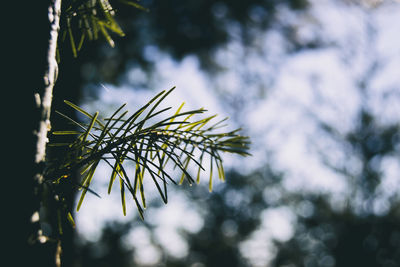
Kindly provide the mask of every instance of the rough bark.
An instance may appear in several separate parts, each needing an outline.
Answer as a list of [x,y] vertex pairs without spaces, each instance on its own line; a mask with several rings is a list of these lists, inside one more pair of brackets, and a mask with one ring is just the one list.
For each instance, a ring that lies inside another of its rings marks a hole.
[[[30,214],[31,232],[28,240],[30,252],[32,266],[40,266],[36,264],[43,266],[60,266],[59,256],[60,250],[59,243],[50,239],[50,234],[57,229],[52,229],[52,224],[48,222],[48,217],[55,216],[47,207],[45,198],[47,193],[44,181],[44,171],[46,163],[46,147],[48,140],[48,133],[51,128],[50,117],[54,85],[57,79],[58,69],[58,65],[56,59],[56,53],[61,11],[61,0],[51,0],[47,2],[47,26],[39,31],[47,30],[47,42],[44,46],[46,50],[45,55],[38,53],[45,57],[43,61],[39,61],[37,67],[43,72],[39,74],[40,80],[30,86],[37,86],[34,90],[34,101],[36,114],[33,127],[33,139],[34,147],[33,172],[30,179],[33,179],[32,187],[33,193]],[[44,34],[39,36],[44,38]],[[40,67],[40,62],[44,63]]]
[[[35,93],[35,101],[40,113],[40,119],[38,123],[37,131],[35,133],[37,140],[35,160],[35,164],[42,167],[45,163],[46,145],[48,141],[47,134],[50,129],[51,129],[50,118],[53,90],[58,74],[58,65],[56,59],[56,54],[58,34],[60,26],[61,0],[53,0],[48,11],[49,12],[48,16],[50,28],[47,57],[47,67],[43,76],[43,89],[39,92]],[[43,183],[43,174],[41,170],[39,170],[44,168],[38,168],[38,172],[35,176],[35,180],[39,185]]]
[[[42,174],[45,162],[39,159],[38,146],[38,142],[43,150],[47,139],[48,128],[46,122],[51,114],[52,129],[66,129],[66,121],[56,116],[55,112],[50,112],[49,100],[53,97],[51,105],[52,111],[57,110],[73,118],[75,114],[64,109],[63,98],[77,103],[80,87],[80,68],[76,59],[73,59],[69,49],[65,48],[65,55],[59,67],[63,70],[55,82],[56,66],[54,60],[49,62],[48,58],[54,58],[56,36],[49,34],[57,28],[58,13],[55,8],[60,1],[51,0],[35,1],[8,1],[5,8],[6,12],[10,17],[5,16],[8,24],[3,35],[3,58],[2,92],[3,124],[2,133],[8,136],[2,141],[3,161],[1,176],[2,194],[1,193],[2,205],[1,218],[4,244],[7,246],[4,261],[13,266],[56,266],[56,260],[57,242],[40,243],[37,234],[40,226],[39,222],[32,223],[32,215],[39,209],[42,196],[37,182],[43,179]],[[67,220],[63,226],[61,263],[63,267],[71,266],[74,232]],[[42,150],[51,158],[64,155],[62,150],[58,152]],[[73,188],[67,188],[69,207],[73,206]],[[38,141],[38,135],[42,128],[42,142]],[[57,219],[57,215],[53,211],[49,216]],[[54,93],[52,92],[55,81]],[[43,216],[39,216],[43,221]]]

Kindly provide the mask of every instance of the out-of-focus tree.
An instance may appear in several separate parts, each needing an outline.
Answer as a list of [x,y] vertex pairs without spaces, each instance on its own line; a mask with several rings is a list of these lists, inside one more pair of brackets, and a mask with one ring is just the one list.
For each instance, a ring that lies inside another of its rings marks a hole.
[[329,160],[325,160],[327,166],[345,177],[351,184],[350,192],[343,207],[336,207],[327,198],[319,197],[310,197],[309,200],[313,208],[313,212],[307,216],[299,216],[296,232],[291,240],[286,243],[278,243],[278,254],[273,266],[353,266],[359,264],[363,266],[396,266],[400,264],[400,228],[398,224],[400,217],[398,196],[389,196],[380,188],[385,179],[382,161],[386,159],[399,156],[397,149],[400,143],[398,137],[400,129],[398,123],[382,125],[377,120],[369,111],[362,107],[359,112],[359,116],[353,131],[341,136],[331,126],[321,123],[322,127],[329,135],[340,143],[348,156],[357,158],[360,166],[354,169],[342,168],[333,164]]
[[204,212],[203,217],[204,222],[201,230],[195,233],[184,232],[182,233],[188,243],[188,255],[179,262],[196,266],[197,263],[200,266],[251,266],[248,260],[248,253],[241,246],[243,242],[251,237],[261,224],[261,213],[271,205],[264,196],[264,189],[277,187],[280,180],[280,176],[275,174],[267,167],[248,176],[244,176],[234,172],[229,173],[229,180],[224,185],[220,186],[216,193],[207,197],[201,188],[195,192],[188,191],[186,195],[192,201],[196,201],[202,199],[207,199],[201,202],[200,209]]
[[103,267],[118,266],[133,266],[133,260],[134,250],[127,248],[124,244],[123,240],[126,234],[131,229],[131,223],[125,224],[116,222],[104,225],[100,239],[94,242],[89,242],[87,241],[83,244],[78,245],[79,247],[79,255],[74,255],[73,264],[72,266],[88,266],[86,267],[95,266]]
[[369,215],[358,215],[349,210],[338,211],[333,209],[331,205],[323,197],[309,198],[309,200],[312,204],[314,212],[310,216],[304,217],[299,217],[295,233],[292,239],[285,243],[277,243],[278,253],[271,266],[352,266],[356,265],[371,266],[398,266],[400,262],[400,252],[399,248],[400,236],[398,203],[393,206],[390,211],[381,216],[371,214]]
[[[213,51],[231,40],[232,34],[236,34],[234,29],[238,28],[244,42],[249,41],[257,34],[254,29],[263,30],[273,26],[276,21],[277,10],[281,7],[287,7],[294,12],[304,10],[309,5],[307,0],[287,0],[283,1],[267,0],[233,1],[225,0],[215,1],[211,0],[203,1],[162,1],[144,0],[139,3],[149,12],[141,10],[134,10],[124,6],[124,1],[116,1],[114,6],[118,14],[118,21],[126,34],[126,37],[119,40],[115,50],[106,45],[84,45],[81,49],[91,56],[82,66],[83,75],[86,82],[104,82],[117,83],[122,82],[123,73],[134,66],[138,66],[143,70],[150,70],[156,59],[154,59],[155,54],[152,48],[156,48],[171,55],[175,59],[179,60],[188,55],[193,54],[198,55],[205,70],[212,71],[213,65]],[[66,48],[70,45],[65,43]]]
[[[182,258],[170,257],[166,248],[159,244],[156,237],[151,238],[153,245],[162,251],[162,261],[156,264],[163,266],[218,266],[229,263],[230,266],[251,266],[241,245],[262,227],[261,216],[262,212],[271,208],[283,206],[289,208],[296,216],[295,232],[289,241],[275,241],[276,255],[272,262],[272,266],[351,266],[358,264],[365,266],[397,266],[400,262],[399,242],[400,238],[399,215],[399,200],[395,197],[385,202],[379,187],[383,179],[380,161],[387,156],[391,157],[399,153],[394,149],[399,146],[398,124],[388,125],[379,124],[374,116],[361,107],[357,124],[353,130],[341,136],[330,126],[324,123],[319,124],[329,137],[340,141],[347,153],[359,159],[361,163],[358,173],[349,174],[349,170],[332,165],[326,158],[327,168],[332,168],[352,182],[346,205],[338,207],[330,201],[330,196],[322,194],[305,194],[286,191],[281,184],[284,175],[277,175],[267,167],[252,174],[244,176],[234,172],[229,173],[227,182],[217,187],[215,194],[207,195],[204,188],[192,188],[186,191],[186,198],[200,209],[204,220],[203,226],[198,232],[192,233],[181,229],[181,233],[188,245],[188,255]],[[154,230],[155,224],[148,222],[147,227]],[[383,202],[385,206],[376,205]],[[107,257],[105,253],[102,257]]]
[[[398,103],[398,99],[395,93],[397,89],[392,86],[380,85],[379,89],[376,88],[376,82],[385,70],[391,71],[381,67],[389,65],[386,58],[380,55],[375,45],[375,40],[379,34],[371,18],[367,16],[365,24],[365,38],[369,41],[366,46],[370,55],[366,59],[363,71],[357,75],[354,82],[360,100],[352,127],[346,131],[340,131],[333,125],[325,121],[317,119],[317,124],[323,135],[334,142],[340,154],[346,156],[340,160],[334,157],[329,150],[320,150],[320,158],[327,168],[333,171],[348,183],[348,192],[342,196],[339,205],[328,196],[303,195],[311,205],[313,211],[305,216],[298,216],[295,233],[292,239],[287,242],[277,242],[278,254],[273,262],[273,266],[351,266],[357,265],[368,266],[398,266],[400,262],[400,256],[399,197],[398,193],[388,187],[392,175],[400,154],[398,150],[400,143],[398,118],[384,119],[379,110],[389,111],[394,107],[387,107],[372,105],[374,89],[381,90],[388,100],[392,95],[394,103]],[[318,118],[318,113],[313,115]]]
[[[146,221],[145,225],[134,221],[124,224],[121,230],[111,232],[111,228],[106,225],[99,239],[94,242],[82,240],[78,258],[84,258],[85,266],[95,266],[101,262],[107,262],[108,257],[111,257],[109,249],[99,249],[103,247],[110,248],[109,237],[112,232],[113,240],[119,242],[112,246],[121,250],[116,255],[131,252],[131,261],[119,266],[142,266],[140,262],[134,258],[135,253],[141,254],[141,249],[131,250],[127,246],[126,235],[130,232],[135,232],[136,228],[145,226],[150,234],[150,243],[160,251],[159,261],[149,265],[154,266],[226,266],[251,266],[247,258],[247,252],[241,248],[241,244],[253,234],[261,225],[261,213],[268,207],[278,205],[275,201],[264,196],[264,189],[266,188],[279,194],[279,187],[280,175],[275,175],[268,167],[246,177],[235,172],[228,172],[226,182],[217,186],[213,194],[209,194],[203,187],[188,187],[184,192],[186,201],[190,202],[193,208],[202,214],[203,225],[199,230],[194,232],[188,231],[183,228],[177,230],[184,239],[188,246],[187,256],[176,258],[168,252],[168,245],[162,244],[155,234],[155,230],[158,226],[158,222]],[[88,253],[88,251],[96,251],[96,253]]]

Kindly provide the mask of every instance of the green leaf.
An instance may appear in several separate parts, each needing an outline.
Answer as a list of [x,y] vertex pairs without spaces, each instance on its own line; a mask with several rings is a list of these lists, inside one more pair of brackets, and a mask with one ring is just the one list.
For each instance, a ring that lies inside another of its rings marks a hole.
[[85,37],[85,35],[83,32],[81,35],[81,38],[78,45],[77,50],[80,51],[83,45]]
[[89,39],[89,40],[93,40],[95,39],[94,37],[94,33],[92,27],[90,25],[92,24],[90,23],[91,15],[89,18],[87,15],[83,14],[82,16],[83,16],[84,27],[82,28],[84,28],[84,32],[85,32]]
[[61,113],[56,110],[55,112],[69,121],[73,124],[84,130],[86,130],[86,127],[85,127],[81,124],[72,119],[66,115],[65,115]]
[[118,161],[116,161],[114,166],[113,169],[110,179],[108,187],[108,194],[112,193],[111,192],[112,186],[115,180],[117,174],[122,178],[123,173],[121,176],[121,172],[122,173],[120,166],[120,162]]
[[167,204],[168,200],[167,199],[167,192],[166,183],[165,179],[162,179],[164,186],[164,191],[163,191],[158,183],[154,174],[152,173],[154,172],[149,172],[152,179],[164,203]]
[[120,2],[125,4],[128,5],[132,6],[143,11],[148,12],[149,12],[149,9],[148,9],[137,3],[133,1],[124,0],[120,0]]
[[93,127],[95,122],[96,122],[99,112],[96,112],[94,116],[92,117],[92,121],[91,121],[89,126],[83,136],[83,142],[86,141],[87,138]]
[[201,165],[205,151],[203,150],[200,156],[199,163],[200,161],[200,164],[198,168],[196,183],[199,184],[200,182],[200,173],[202,169],[204,170]]
[[213,176],[213,160],[211,157],[210,162],[210,170],[209,185],[209,192],[212,192],[213,186],[212,180]]
[[[93,119],[93,116],[89,113],[84,110],[78,106],[67,100],[64,100],[64,104],[65,103],[76,110],[88,117],[88,118]],[[101,122],[96,120],[96,121],[100,126],[104,127],[104,126]]]
[[220,175],[220,179],[224,182],[225,182],[225,173],[224,168],[221,160],[220,163],[218,167],[219,175]]
[[77,227],[76,226],[75,222],[71,213],[69,211],[67,214],[67,218],[73,228]]
[[77,55],[77,52],[75,44],[74,38],[71,27],[70,23],[70,19],[68,17],[67,19],[67,25],[68,31],[70,42],[71,47],[73,54],[73,55],[76,59]]
[[96,168],[98,164],[98,162],[95,162],[91,167],[87,174],[84,178],[82,184],[83,190],[80,198],[77,205],[77,211],[79,211],[85,196],[87,192],[92,179]]
[[104,22],[100,21],[98,21],[98,25],[100,29],[101,32],[111,47],[114,47],[115,45],[115,44],[111,37],[108,33],[106,29],[105,30],[105,26],[106,24]]
[[55,131],[51,133],[54,135],[71,135],[82,134],[82,132],[76,131]]
[[[175,113],[171,118],[169,121],[170,121],[171,124],[178,115],[179,115],[180,111],[183,107],[185,103],[184,101],[179,107]],[[168,130],[170,126],[171,125],[166,125],[165,131],[166,130]]]
[[65,146],[69,146],[72,144],[68,143],[49,143],[48,146],[51,147],[58,147]]
[[[179,184],[181,185],[183,182],[185,177],[185,173],[187,173],[186,171],[188,168],[188,166],[190,162],[190,158],[188,156],[183,163],[182,165],[185,167],[183,167],[185,171],[185,172],[182,173],[181,178]],[[189,183],[191,184],[190,180]]]
[[[135,150],[136,158],[136,164],[135,175],[134,188],[133,186],[135,196],[138,188],[141,196],[143,207],[144,208],[146,208],[146,203],[144,195],[143,180],[143,175],[144,167],[142,170],[140,162],[141,160],[139,157],[140,151],[143,149],[139,148],[139,150]],[[143,141],[141,145],[142,147],[143,143]]]
[[124,190],[125,188],[124,183],[122,178],[118,179],[120,180],[121,198],[121,201],[122,205],[123,215],[126,216],[126,205],[125,194],[125,190]]
[[57,211],[57,217],[58,231],[60,235],[63,235],[62,223],[61,216],[61,211],[59,208]]

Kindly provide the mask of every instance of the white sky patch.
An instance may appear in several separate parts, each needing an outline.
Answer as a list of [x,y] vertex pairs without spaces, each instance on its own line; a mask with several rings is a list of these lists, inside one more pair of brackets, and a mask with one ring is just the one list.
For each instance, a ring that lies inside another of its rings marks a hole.
[[[398,38],[400,31],[399,25],[400,21],[400,17],[398,16],[400,7],[399,6],[400,1],[395,2],[393,1],[386,1],[386,4],[379,7],[376,13],[375,19],[376,25],[379,30],[377,33],[378,37],[376,45],[377,45],[377,53],[385,55],[388,57],[391,55],[399,55],[400,51],[400,38]],[[390,59],[395,60],[395,56]]]
[[177,232],[165,227],[159,227],[155,229],[155,233],[157,237],[158,240],[168,254],[174,257],[178,258],[182,258],[186,256],[189,252],[189,247],[187,243],[182,236],[177,233]]
[[148,221],[156,226],[155,231],[155,236],[167,252],[174,257],[180,258],[186,256],[188,252],[188,245],[184,239],[179,233],[179,229],[182,229],[191,233],[195,233],[201,229],[204,223],[202,218],[199,213],[195,210],[193,208],[185,197],[175,190],[170,195],[169,204],[157,210],[155,209],[149,210],[148,217]]
[[248,259],[252,267],[263,267],[268,266],[268,264],[275,256],[277,252],[275,247],[272,242],[271,237],[268,231],[264,229],[260,229],[255,231],[251,234],[250,238],[242,242],[239,246],[240,252],[244,258]]
[[323,166],[319,160],[318,156],[309,151],[304,151],[307,147],[307,143],[302,140],[293,138],[283,145],[279,155],[276,160],[278,167],[287,170],[286,174],[287,178],[283,182],[286,188],[290,191],[296,192],[300,191],[312,193],[313,192],[336,193],[346,191],[346,184],[339,178],[337,174]]
[[[196,206],[191,206],[186,197],[177,191],[180,189],[175,189],[177,190],[172,190],[171,194],[169,198],[169,204],[162,208],[157,211],[153,211],[150,216],[151,221],[161,222],[161,226],[173,229],[174,227],[178,227],[183,229],[189,232],[194,233],[198,231],[202,228],[204,222],[202,218],[199,214],[194,208]],[[175,216],[171,216],[172,213]]]
[[277,251],[273,244],[273,240],[281,242],[287,241],[293,237],[296,218],[294,213],[288,207],[276,207],[264,211],[261,215],[261,226],[255,231],[251,235],[248,239],[240,243],[240,251],[243,257],[247,258],[251,264],[251,266],[260,267],[269,266],[268,264],[275,256]]
[[225,49],[219,49],[215,56],[216,57],[216,61],[219,62],[220,66],[223,67],[227,68],[227,69],[234,65],[238,64],[237,60],[243,56],[244,56],[245,51],[243,47],[239,41],[232,41],[227,44],[224,48]]
[[400,162],[398,156],[394,156],[390,157],[384,157],[381,163],[381,170],[383,173],[383,179],[380,188],[388,198],[396,195],[400,190]]
[[148,229],[142,226],[134,228],[125,238],[124,243],[127,247],[131,247],[135,248],[135,253],[134,257],[136,262],[143,265],[154,265],[161,260],[161,253],[158,248],[154,247],[151,243],[150,239],[151,234]]
[[287,207],[279,207],[277,208],[272,208],[265,211],[261,214],[262,220],[262,227],[265,227],[270,234],[272,238],[280,242],[285,242],[292,238],[294,234],[294,226],[296,219],[295,214]]

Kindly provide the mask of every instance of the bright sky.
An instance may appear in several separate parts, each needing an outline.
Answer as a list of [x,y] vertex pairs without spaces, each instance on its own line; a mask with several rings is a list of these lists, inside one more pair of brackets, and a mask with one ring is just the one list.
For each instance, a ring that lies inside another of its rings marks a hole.
[[[127,101],[129,110],[135,110],[154,95],[154,91],[143,90],[133,91],[130,85],[146,83],[150,78],[150,87],[158,91],[177,86],[172,96],[167,99],[167,104],[177,106],[185,100],[188,109],[203,107],[224,117],[232,117],[231,124],[243,127],[253,140],[252,158],[240,159],[241,172],[250,172],[268,162],[277,169],[285,171],[284,186],[290,191],[318,192],[333,193],[337,196],[347,193],[347,181],[326,167],[321,160],[320,151],[326,151],[330,161],[338,165],[345,165],[356,173],[360,163],[345,151],[334,141],[319,130],[317,121],[321,120],[333,126],[342,134],[354,128],[354,120],[361,105],[366,105],[372,109],[382,124],[399,122],[400,106],[400,23],[400,5],[395,1],[385,1],[374,9],[345,4],[334,0],[314,0],[312,7],[308,12],[294,15],[285,9],[281,10],[281,24],[297,25],[297,38],[305,43],[315,39],[325,44],[325,48],[293,53],[288,53],[288,44],[278,29],[273,29],[259,35],[252,46],[244,49],[233,31],[231,42],[216,52],[215,58],[221,65],[226,67],[225,71],[209,76],[201,71],[196,56],[188,56],[178,63],[153,47],[148,47],[145,52],[156,61],[156,71],[149,77],[139,69],[133,69],[126,75],[131,84],[119,89],[107,84],[101,91],[100,100],[85,104],[86,108],[93,111],[107,107],[111,110]],[[248,256],[254,266],[266,266],[275,253],[271,239],[288,240],[293,233],[294,214],[289,208],[283,207],[266,211],[262,215],[262,227],[254,234],[255,238],[242,243],[242,248],[248,252],[250,248],[254,253]],[[157,231],[169,234],[157,234],[159,241],[167,247],[172,255],[183,256],[187,253],[187,244],[173,229],[178,226],[194,232],[201,228],[202,220],[196,211],[189,211],[178,194],[166,207],[148,212],[152,219],[160,222]],[[127,218],[122,218],[119,195],[108,197],[104,192],[101,199],[88,196],[77,218],[78,230],[94,241],[100,230],[99,221],[116,218],[126,220],[135,216],[133,206],[129,209]],[[384,212],[387,198],[399,191],[400,181],[399,177],[400,169],[398,158],[388,157],[381,162],[385,177],[380,189],[387,195],[376,203],[376,213]],[[159,255],[156,248],[148,244],[139,261],[151,263]],[[370,78],[370,85],[363,95],[357,87],[357,81]],[[239,158],[227,157],[226,168],[237,166]],[[374,63],[380,64],[372,76],[366,74]],[[140,235],[147,236],[144,227]],[[172,218],[169,220],[159,220],[159,218]]]

